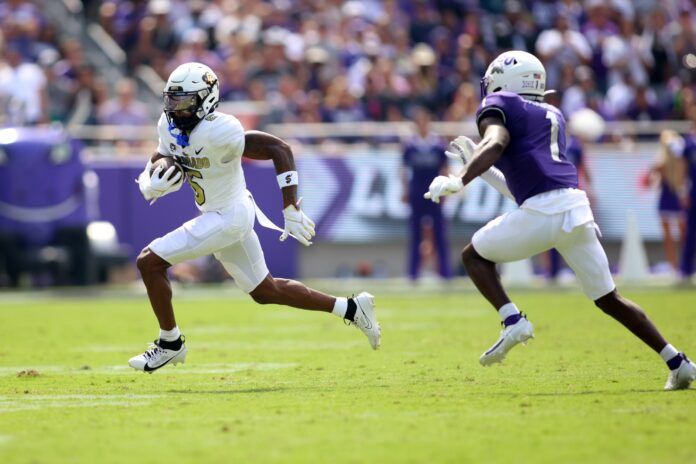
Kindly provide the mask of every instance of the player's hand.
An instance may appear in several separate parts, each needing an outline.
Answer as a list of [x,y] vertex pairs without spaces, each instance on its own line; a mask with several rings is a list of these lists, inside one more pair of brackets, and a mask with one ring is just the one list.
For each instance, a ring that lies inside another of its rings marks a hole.
[[299,207],[299,201],[298,206],[292,205],[287,206],[283,211],[283,213],[285,220],[285,226],[284,231],[280,238],[280,241],[285,241],[290,235],[305,246],[309,246],[313,243],[310,241],[315,235],[315,223],[308,217],[304,213]]
[[463,187],[462,179],[459,177],[451,174],[448,176],[438,176],[432,181],[429,187],[429,191],[424,194],[424,198],[429,199],[435,203],[439,203],[441,197],[449,195],[460,191]]
[[459,160],[466,164],[473,158],[473,154],[477,146],[471,139],[465,136],[459,136],[449,144],[449,149],[444,152],[450,158]]
[[151,200],[150,204],[152,204],[160,197],[168,193],[174,192],[180,189],[183,183],[181,180],[183,175],[181,171],[177,172],[170,180],[169,178],[177,168],[172,166],[160,176],[162,172],[162,166],[157,166],[150,177],[145,170],[136,181],[139,185],[140,190],[146,200]]

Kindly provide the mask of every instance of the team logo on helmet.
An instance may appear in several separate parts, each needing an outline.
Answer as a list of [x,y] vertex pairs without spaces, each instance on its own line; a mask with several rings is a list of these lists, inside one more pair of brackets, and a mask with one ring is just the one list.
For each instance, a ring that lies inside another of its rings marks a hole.
[[206,72],[203,74],[202,81],[209,85],[213,85],[216,81],[216,79],[214,75],[210,72]]

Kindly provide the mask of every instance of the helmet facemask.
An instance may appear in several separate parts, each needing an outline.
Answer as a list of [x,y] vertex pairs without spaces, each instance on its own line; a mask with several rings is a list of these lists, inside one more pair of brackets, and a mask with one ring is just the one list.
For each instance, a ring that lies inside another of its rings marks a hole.
[[182,131],[189,132],[207,115],[215,110],[219,101],[219,84],[216,76],[207,66],[196,63],[188,63],[178,67],[172,74],[163,93],[164,105],[164,112],[170,125]]
[[210,93],[206,90],[202,90],[195,92],[173,91],[166,91],[163,93],[164,101],[164,111],[169,122],[179,129],[185,131],[191,131],[205,115],[202,105],[203,100]]

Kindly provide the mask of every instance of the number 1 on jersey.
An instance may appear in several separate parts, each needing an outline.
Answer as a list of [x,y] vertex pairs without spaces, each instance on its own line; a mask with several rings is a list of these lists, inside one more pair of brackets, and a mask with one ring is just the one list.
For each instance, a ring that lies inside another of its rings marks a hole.
[[559,125],[558,119],[556,114],[549,110],[546,113],[546,119],[550,119],[551,125],[550,150],[552,159],[557,162],[564,162],[560,157],[560,152],[558,143]]

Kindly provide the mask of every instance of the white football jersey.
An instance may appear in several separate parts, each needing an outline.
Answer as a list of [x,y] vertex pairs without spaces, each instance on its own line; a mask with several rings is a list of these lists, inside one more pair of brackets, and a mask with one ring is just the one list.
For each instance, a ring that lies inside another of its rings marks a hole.
[[189,135],[189,145],[185,147],[179,145],[175,136],[170,133],[167,118],[163,113],[158,122],[159,145],[158,152],[163,155],[172,156],[184,168],[189,183],[194,192],[197,206],[201,211],[218,211],[230,205],[245,194],[246,185],[241,164],[241,160],[245,144],[244,130],[242,124],[234,116],[215,111],[202,119]]

